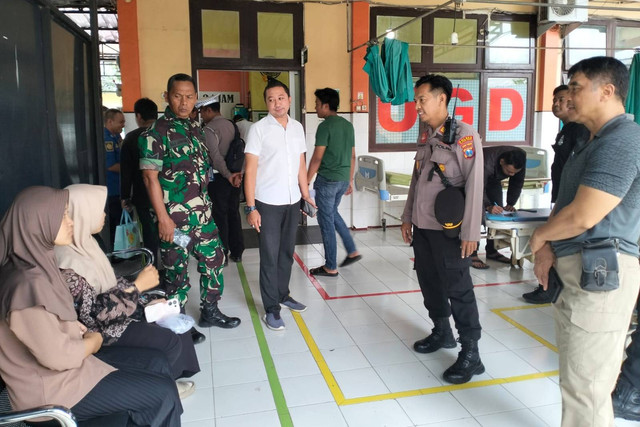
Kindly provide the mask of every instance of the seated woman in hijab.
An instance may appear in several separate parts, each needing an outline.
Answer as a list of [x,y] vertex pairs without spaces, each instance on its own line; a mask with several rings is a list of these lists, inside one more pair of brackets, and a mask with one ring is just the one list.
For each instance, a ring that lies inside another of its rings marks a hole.
[[[69,197],[69,214],[74,223],[73,239],[71,245],[55,247],[55,253],[58,265],[74,300],[77,314],[90,331],[100,332],[104,339],[104,346],[140,347],[157,349],[167,355],[174,379],[192,376],[200,370],[193,342],[190,333],[177,335],[170,330],[151,323],[146,322],[142,305],[140,301],[140,293],[157,286],[159,282],[158,271],[152,266],[148,266],[141,272],[133,283],[121,277],[117,279],[107,258],[92,235],[100,232],[104,225],[105,215],[103,210],[106,202],[107,187],[84,184],[75,184],[68,187]],[[192,394],[195,389],[192,381],[178,381],[177,386],[182,398]]]
[[[71,409],[78,421],[83,421],[111,414],[126,413],[134,425],[159,427],[180,425],[181,405],[174,382],[169,376],[135,369],[119,370],[93,356],[102,346],[102,335],[89,331],[78,320],[71,295],[57,266],[53,249],[55,245],[71,244],[73,233],[73,223],[67,214],[68,191],[42,187],[30,187],[19,193],[0,224],[0,375],[6,384],[12,406],[16,411],[47,404],[61,405]],[[158,353],[167,372],[168,365],[164,356]]]

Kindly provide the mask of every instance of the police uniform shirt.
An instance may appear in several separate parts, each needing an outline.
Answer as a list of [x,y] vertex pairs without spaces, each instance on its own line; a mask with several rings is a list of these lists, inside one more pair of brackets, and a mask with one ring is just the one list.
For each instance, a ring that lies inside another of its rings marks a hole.
[[114,165],[120,163],[120,154],[122,142],[122,139],[120,135],[111,133],[107,128],[104,128],[105,159],[105,168],[107,169],[106,178],[107,187],[109,196],[116,196],[120,194],[120,177],[118,172],[109,171],[108,169]]
[[465,188],[465,208],[460,237],[464,241],[478,241],[480,237],[480,228],[482,216],[483,184],[483,154],[480,136],[471,126],[458,120],[458,127],[456,133],[456,142],[450,146],[442,142],[443,125],[435,130],[421,123],[413,173],[408,196],[402,218],[403,222],[412,223],[417,227],[423,229],[442,230],[442,226],[436,219],[434,211],[434,204],[437,194],[445,188],[438,174],[434,173],[429,181],[430,171],[433,167],[435,162],[452,185]]
[[208,149],[213,168],[225,178],[227,179],[232,175],[227,167],[225,157],[229,149],[231,143],[235,136],[235,128],[232,122],[221,116],[217,116],[204,125],[204,130],[206,138],[205,143]]

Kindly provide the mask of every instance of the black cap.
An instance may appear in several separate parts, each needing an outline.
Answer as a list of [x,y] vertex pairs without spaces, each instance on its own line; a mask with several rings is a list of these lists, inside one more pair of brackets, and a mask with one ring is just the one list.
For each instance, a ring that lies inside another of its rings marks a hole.
[[439,192],[436,197],[434,206],[435,216],[437,220],[441,225],[446,236],[452,238],[457,238],[459,235],[464,214],[465,204],[463,189],[461,188],[450,186]]

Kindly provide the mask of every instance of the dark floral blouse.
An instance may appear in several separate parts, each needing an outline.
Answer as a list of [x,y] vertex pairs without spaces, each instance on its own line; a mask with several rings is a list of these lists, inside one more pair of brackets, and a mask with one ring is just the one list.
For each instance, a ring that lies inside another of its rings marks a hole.
[[[139,300],[139,292],[132,283],[122,277],[118,278],[116,286],[106,292],[98,294],[94,288],[84,278],[71,269],[60,269],[72,295],[79,321],[85,325],[90,332],[100,332],[103,337],[103,345],[110,345],[117,341],[131,322],[142,320],[144,314],[143,307]],[[126,292],[125,289],[129,289],[133,286],[133,292]]]

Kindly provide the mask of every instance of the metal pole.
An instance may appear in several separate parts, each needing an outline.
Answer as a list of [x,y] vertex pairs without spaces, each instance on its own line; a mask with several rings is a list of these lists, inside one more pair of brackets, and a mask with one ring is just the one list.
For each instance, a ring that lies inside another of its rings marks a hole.
[[428,11],[423,14],[413,18],[406,22],[392,29],[388,30],[372,39],[366,42],[361,44],[354,48],[348,49],[348,53],[352,52],[369,44],[377,42],[378,39],[383,38],[390,32],[393,32],[410,24],[417,20],[421,19],[432,14],[441,9],[451,4],[457,2],[454,0],[450,0],[440,5],[435,8]]

